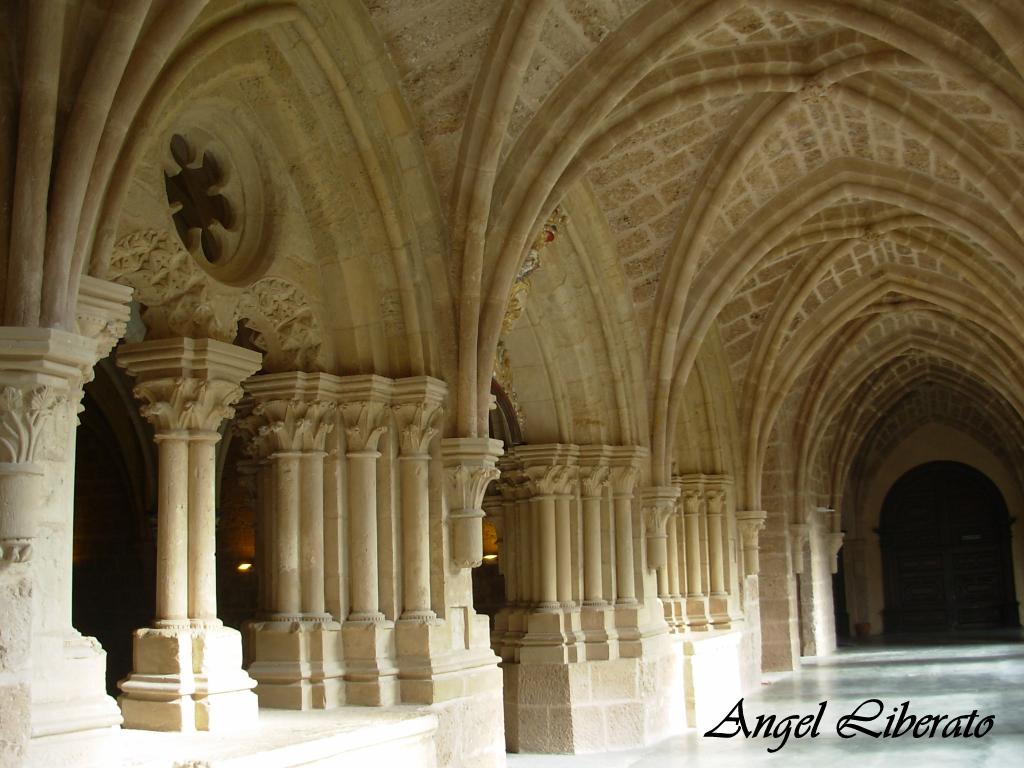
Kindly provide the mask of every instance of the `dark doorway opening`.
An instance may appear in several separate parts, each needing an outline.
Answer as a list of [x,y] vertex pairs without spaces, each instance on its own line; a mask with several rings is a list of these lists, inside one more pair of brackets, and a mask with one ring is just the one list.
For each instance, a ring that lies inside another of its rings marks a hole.
[[884,616],[886,633],[1018,626],[1010,544],[1010,520],[1003,496],[989,478],[970,466],[955,462],[931,462],[910,470],[892,486],[883,504],[880,533],[886,598]]

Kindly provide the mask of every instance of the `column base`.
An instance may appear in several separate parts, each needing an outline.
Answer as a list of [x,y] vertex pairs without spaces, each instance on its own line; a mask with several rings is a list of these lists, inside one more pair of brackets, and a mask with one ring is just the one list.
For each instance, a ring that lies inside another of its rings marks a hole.
[[691,631],[705,631],[709,629],[709,622],[706,597],[687,597],[685,600],[685,616],[686,628]]
[[686,626],[685,604],[683,598],[678,595],[660,598],[663,606],[664,616],[666,623],[669,627],[671,632],[675,633],[679,633],[685,630]]
[[[439,620],[431,624],[406,622],[400,620],[395,628],[400,696],[402,703],[432,704],[478,694],[490,690],[500,690],[501,674],[497,666],[499,660],[487,645],[465,648],[465,641],[455,636],[451,621]],[[487,635],[488,617],[472,614],[469,619],[478,625],[471,628],[471,635]]]
[[65,635],[53,636],[37,636],[33,642],[32,722],[31,733],[33,738],[91,731],[103,731],[120,726],[122,719],[121,712],[114,699],[106,694],[106,653],[95,639],[72,630]]
[[714,629],[729,629],[731,625],[731,618],[729,612],[728,595],[723,594],[721,595],[713,595],[708,598],[708,607],[709,621]]
[[522,638],[519,653],[519,662],[526,664],[553,663],[571,663],[585,658],[582,647],[581,615],[579,611],[567,611],[547,612],[542,609],[527,615],[526,632]]
[[130,676],[119,683],[122,693],[118,700],[126,728],[164,731],[229,731],[255,724],[258,718],[258,701],[252,689],[256,684],[241,667],[241,637],[237,631],[226,627],[211,628],[143,628],[134,633],[134,669]]
[[344,645],[346,698],[348,704],[371,706],[391,706],[399,702],[398,669],[394,664],[395,626],[393,622],[383,621],[353,621],[349,620],[340,625]]
[[298,710],[329,709],[345,704],[341,627],[337,622],[305,621],[264,621],[247,624],[252,660],[248,672],[257,682],[255,691],[261,707]]
[[585,606],[580,614],[584,648],[584,656],[587,661],[598,660],[610,660],[618,657],[618,636],[615,626],[615,612],[612,606],[606,604],[599,606]]

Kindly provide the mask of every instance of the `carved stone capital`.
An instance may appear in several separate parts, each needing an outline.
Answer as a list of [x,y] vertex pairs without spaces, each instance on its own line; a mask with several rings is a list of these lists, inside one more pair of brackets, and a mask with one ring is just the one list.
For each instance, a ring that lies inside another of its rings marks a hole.
[[239,385],[223,381],[209,381],[193,378],[175,378],[150,380],[135,386],[133,390],[134,397],[145,402],[139,412],[151,423],[158,434],[177,431],[216,431],[222,422],[234,416],[234,410],[231,406],[242,397],[243,391]]
[[347,453],[353,453],[377,451],[379,442],[387,428],[386,417],[393,390],[393,380],[374,375],[340,377],[341,397],[340,410],[346,435]]
[[258,436],[272,452],[323,452],[328,434],[333,430],[336,404],[331,402],[308,402],[295,399],[290,401],[276,400],[260,403],[254,408],[253,415],[264,418],[267,423],[259,428]]
[[443,412],[442,405],[447,393],[447,387],[442,381],[429,377],[424,376],[400,379],[395,381],[391,407],[394,413],[398,431],[400,453],[404,456],[423,455],[427,453],[430,443],[439,432],[437,424]]
[[610,482],[610,468],[605,466],[590,466],[588,467],[581,467],[579,471],[581,496],[584,498],[599,498]]
[[12,462],[59,461],[65,459],[74,420],[74,412],[83,381],[96,362],[96,343],[90,338],[54,329],[10,327],[1,327],[0,332],[0,461]]
[[539,496],[558,495],[562,496],[571,494],[575,477],[575,467],[563,465],[556,466],[538,466],[528,467],[525,471],[533,490],[533,496]]
[[683,487],[682,491],[683,509],[685,516],[691,516],[699,514],[701,507],[704,502],[704,492],[699,489]]
[[496,465],[502,450],[502,441],[485,438],[446,438],[441,441],[442,458],[444,465],[444,484],[449,516],[452,526],[452,553],[455,564],[462,568],[478,567],[482,560],[482,501],[488,484],[500,475]]
[[259,368],[261,357],[258,353],[211,339],[178,338],[156,340],[120,346],[117,355],[117,363],[138,381],[133,391],[136,397],[146,402],[139,411],[153,424],[158,433],[181,430],[216,431],[223,420],[234,417],[233,405],[244,395],[239,382],[249,377]]
[[251,417],[243,418],[243,429],[250,430],[255,426],[255,433],[252,438],[250,455],[264,457],[276,452],[325,452],[327,437],[334,428],[336,421],[337,401],[341,394],[341,378],[327,374],[294,371],[253,376],[243,385],[254,401]]
[[610,470],[609,481],[614,495],[620,497],[633,495],[635,487],[640,475],[640,463],[647,453],[646,449],[638,446],[607,446],[607,452]]

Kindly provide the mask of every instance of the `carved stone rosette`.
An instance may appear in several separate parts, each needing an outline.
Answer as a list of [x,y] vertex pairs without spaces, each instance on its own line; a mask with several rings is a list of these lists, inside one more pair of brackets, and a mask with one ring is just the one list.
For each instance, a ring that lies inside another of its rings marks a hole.
[[680,490],[677,486],[654,486],[641,489],[642,506],[646,528],[647,550],[647,566],[652,570],[663,568],[667,565],[667,523],[670,516],[675,512],[676,503]]
[[486,438],[442,438],[441,449],[444,466],[445,494],[448,505],[448,515],[451,526],[453,563],[460,568],[474,568],[482,563],[482,523],[484,515],[482,500],[488,484],[500,474],[495,464],[502,453],[502,441]]

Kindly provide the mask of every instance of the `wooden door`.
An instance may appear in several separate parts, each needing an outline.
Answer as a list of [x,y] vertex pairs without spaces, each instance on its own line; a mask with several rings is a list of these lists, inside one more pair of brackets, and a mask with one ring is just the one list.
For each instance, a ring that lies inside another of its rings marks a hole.
[[985,475],[966,465],[953,462],[932,462],[909,471],[892,487],[883,504],[881,536],[886,593],[885,626],[886,632],[1001,627],[1017,624],[1009,545],[1009,521],[1006,506],[997,488]]

